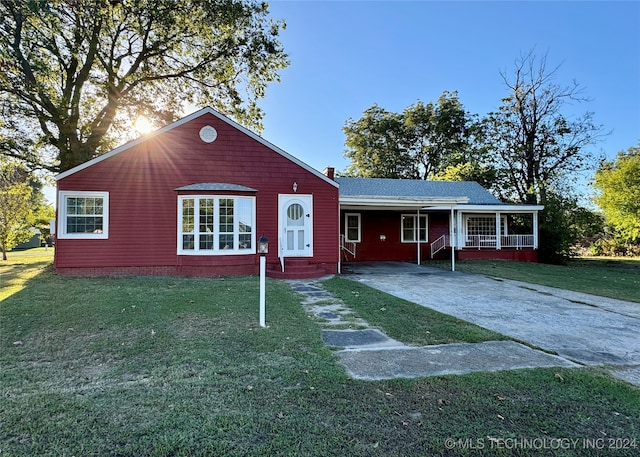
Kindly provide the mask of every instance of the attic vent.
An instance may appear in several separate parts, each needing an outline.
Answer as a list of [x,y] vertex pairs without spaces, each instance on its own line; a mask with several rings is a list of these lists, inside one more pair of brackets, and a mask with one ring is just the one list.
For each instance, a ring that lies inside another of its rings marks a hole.
[[215,128],[211,126],[208,125],[200,129],[199,134],[200,137],[203,142],[207,143],[211,143],[215,141],[217,137],[217,132]]

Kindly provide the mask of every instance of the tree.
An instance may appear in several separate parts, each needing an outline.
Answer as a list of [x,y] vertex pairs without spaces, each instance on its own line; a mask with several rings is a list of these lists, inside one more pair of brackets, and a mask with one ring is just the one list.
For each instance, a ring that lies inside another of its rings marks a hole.
[[279,80],[278,72],[289,64],[278,37],[285,23],[268,20],[268,5],[250,0],[119,0],[3,0],[0,5],[0,85],[2,118],[9,120],[1,133],[14,141],[29,137],[39,148],[35,157],[19,149],[3,148],[0,152],[54,172],[64,171],[105,152],[132,132],[133,119],[143,115],[156,124],[167,124],[180,115],[184,106],[191,103],[207,104],[234,117],[240,122],[259,130],[262,113],[257,104],[269,82]]
[[623,242],[635,244],[640,244],[640,144],[636,147],[631,147],[625,152],[619,152],[614,161],[603,161],[596,173],[593,185],[599,192],[594,199],[603,212],[606,220]]
[[412,157],[404,146],[404,128],[402,116],[396,113],[389,112],[375,104],[373,106],[365,110],[362,117],[356,121],[349,119],[343,128],[346,138],[345,144],[348,148],[345,152],[345,157],[349,158],[351,162],[346,171],[348,175],[366,177],[405,178],[414,177],[415,171],[415,164]]
[[513,201],[533,204],[546,202],[548,189],[559,186],[563,181],[595,165],[595,157],[584,149],[596,143],[603,136],[602,127],[593,124],[593,113],[588,112],[572,121],[564,112],[568,103],[586,101],[581,88],[575,81],[568,85],[560,85],[554,82],[558,68],[548,69],[546,55],[538,59],[531,51],[515,63],[513,76],[500,73],[510,93],[504,98],[498,112],[490,113],[483,121],[486,146],[495,154],[501,182],[501,197]]
[[444,91],[435,104],[430,102],[426,104],[420,101],[408,107],[401,113],[388,112],[376,104],[365,110],[362,117],[356,121],[349,119],[343,128],[346,138],[346,146],[345,157],[351,160],[347,173],[356,176],[419,179],[431,179],[444,172],[450,166],[457,166],[474,160],[470,144],[472,121],[471,116],[465,112],[456,92],[451,93]]
[[7,252],[20,243],[29,239],[31,235],[31,230],[34,221],[31,203],[32,189],[28,182],[28,176],[25,170],[12,163],[0,167],[0,247],[2,251],[2,259],[7,260]]

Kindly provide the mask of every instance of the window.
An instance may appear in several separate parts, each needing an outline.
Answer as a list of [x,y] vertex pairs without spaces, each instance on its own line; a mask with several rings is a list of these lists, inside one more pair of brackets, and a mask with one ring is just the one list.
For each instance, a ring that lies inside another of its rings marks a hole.
[[83,192],[61,191],[59,196],[58,238],[92,239],[108,239],[108,192]]
[[210,196],[179,196],[178,249],[178,254],[198,255],[255,254],[254,239],[255,197]]
[[[418,220],[418,215],[404,214],[402,215],[401,240],[403,242],[417,242],[418,238],[422,243],[427,241],[427,215],[420,215]],[[418,236],[418,231],[419,233],[419,239]]]
[[346,241],[355,242],[361,242],[361,215],[358,213],[345,213],[345,235]]
[[[496,216],[467,216],[466,226],[467,232],[467,236],[496,236]],[[501,216],[501,235],[506,235],[506,216]]]

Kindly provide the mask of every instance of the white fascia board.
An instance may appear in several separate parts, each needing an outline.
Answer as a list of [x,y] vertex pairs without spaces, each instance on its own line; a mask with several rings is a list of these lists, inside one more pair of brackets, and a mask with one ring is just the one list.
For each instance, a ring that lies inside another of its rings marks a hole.
[[468,197],[441,197],[423,198],[419,199],[403,197],[381,197],[359,196],[342,196],[339,198],[340,206],[351,207],[361,207],[398,208],[416,208],[437,205],[453,205],[468,201]]
[[[454,209],[463,212],[474,212],[481,213],[485,212],[490,213],[500,212],[521,213],[528,213],[540,211],[544,209],[544,205],[521,205],[515,204],[493,205],[466,205],[463,204],[459,205],[455,205]],[[439,207],[434,207],[426,208],[424,209],[439,210],[450,210],[452,206],[441,206]]]
[[164,127],[142,136],[95,158],[66,171],[59,174],[55,177],[56,181],[82,170],[138,145],[156,136],[171,130],[208,113],[213,115],[223,121],[260,143],[318,177],[338,188],[339,184],[335,181],[330,179],[319,171],[315,169],[254,133],[210,107],[205,107]]

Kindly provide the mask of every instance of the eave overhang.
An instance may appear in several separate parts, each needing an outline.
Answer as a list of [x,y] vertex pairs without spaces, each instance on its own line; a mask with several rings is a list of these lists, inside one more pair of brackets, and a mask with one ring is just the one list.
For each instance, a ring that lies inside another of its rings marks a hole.
[[463,196],[457,197],[423,197],[419,198],[409,197],[386,197],[364,196],[339,196],[340,208],[346,210],[415,210],[427,208],[445,206],[450,207],[468,202],[468,198]]
[[[457,205],[453,205],[453,208],[458,211],[466,212],[485,213],[507,212],[512,213],[529,213],[541,211],[544,209],[544,205],[527,205],[511,204],[489,205],[472,205],[461,204]],[[436,210],[445,210],[450,211],[452,208],[451,204],[426,208],[423,209]]]

